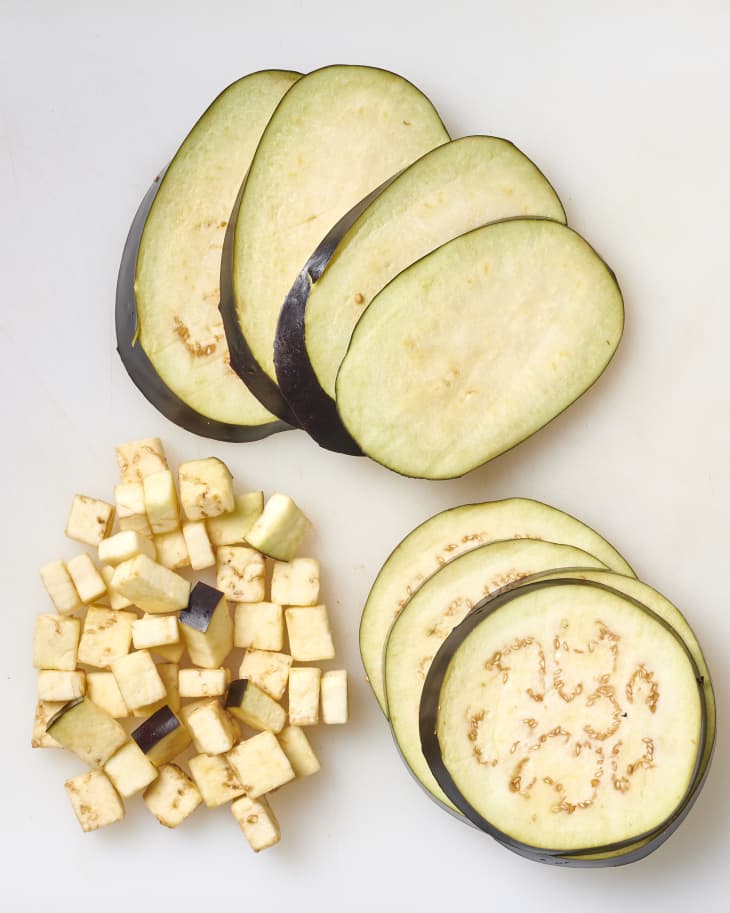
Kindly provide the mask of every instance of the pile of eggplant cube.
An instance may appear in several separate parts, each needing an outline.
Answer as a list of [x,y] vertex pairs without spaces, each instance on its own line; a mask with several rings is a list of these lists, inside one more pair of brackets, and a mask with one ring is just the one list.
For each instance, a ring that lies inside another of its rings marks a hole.
[[[46,564],[39,574],[56,611],[36,617],[33,662],[38,671],[38,697],[32,747],[67,747],[92,769],[65,782],[67,795],[83,831],[92,831],[124,819],[124,801],[141,792],[145,805],[161,824],[174,829],[202,804],[212,809],[227,803],[254,852],[280,841],[279,824],[265,796],[288,782],[318,772],[320,765],[303,727],[348,721],[347,672],[308,664],[334,660],[335,653],[326,605],[319,603],[320,571],[317,560],[295,555],[311,524],[291,499],[276,492],[264,503],[263,492],[236,493],[227,465],[213,457],[182,463],[178,471],[179,495],[160,440],[153,437],[117,447],[121,478],[112,503],[79,494],[73,498],[65,535],[97,550],[98,566],[88,552]],[[187,567],[194,572],[215,568],[216,586],[183,576]],[[236,647],[245,650],[239,664],[234,661]],[[280,703],[288,691],[287,708]],[[184,752],[189,774],[182,766]]]

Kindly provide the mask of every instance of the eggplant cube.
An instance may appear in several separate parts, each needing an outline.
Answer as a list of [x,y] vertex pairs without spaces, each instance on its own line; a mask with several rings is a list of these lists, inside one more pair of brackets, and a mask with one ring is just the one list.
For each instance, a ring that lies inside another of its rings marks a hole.
[[229,687],[225,703],[226,709],[234,716],[252,728],[260,730],[269,730],[275,733],[279,733],[286,723],[286,712],[280,705],[254,684],[246,679],[237,679]]
[[178,643],[170,645],[161,645],[154,648],[153,652],[157,655],[165,660],[169,664],[178,664],[185,650],[185,642],[181,639]]
[[144,555],[140,555],[117,566],[112,581],[112,587],[145,612],[164,614],[178,611],[187,605],[190,592],[190,583],[179,575]]
[[89,699],[98,706],[105,710],[116,719],[129,717],[129,709],[124,701],[115,678],[112,672],[89,672],[86,676],[86,692]]
[[158,563],[169,569],[174,570],[184,567],[189,567],[191,563],[186,542],[182,532],[180,529],[154,537]]
[[75,588],[82,602],[88,604],[102,597],[106,592],[106,584],[94,564],[91,558],[86,552],[68,560],[66,566]]
[[36,617],[33,650],[34,657],[33,662],[34,667],[40,669],[54,669],[60,671],[72,671],[76,669],[79,640],[81,626],[80,619],[51,614],[43,614]]
[[209,808],[215,808],[235,799],[243,794],[243,789],[234,771],[225,758],[220,755],[213,756],[202,753],[190,759],[189,766],[194,780],[202,796],[205,805]]
[[179,614],[181,631],[191,659],[196,666],[207,668],[217,668],[221,666],[233,647],[233,624],[228,606],[223,592],[199,581],[192,589],[187,607]]
[[274,562],[271,586],[271,598],[273,602],[283,605],[294,606],[312,606],[318,603],[320,584],[320,566],[317,560],[309,558],[295,558],[288,562]]
[[291,656],[283,653],[249,649],[246,652],[239,668],[239,678],[249,680],[275,700],[280,700],[283,696],[286,689],[292,662]]
[[294,607],[286,609],[285,616],[291,654],[294,660],[305,662],[332,659],[335,653],[326,607],[322,604],[310,607]]
[[115,566],[140,554],[145,554],[152,559],[156,559],[156,548],[150,539],[132,530],[124,530],[102,540],[98,547],[98,559],[103,564]]
[[225,545],[244,544],[246,535],[259,517],[263,511],[264,501],[263,492],[259,491],[234,496],[234,508],[232,512],[223,514],[214,518],[207,518],[206,523],[207,533],[213,546],[217,547]]
[[31,742],[31,748],[62,748],[59,742],[46,732],[46,728],[51,718],[64,706],[64,702],[52,702],[38,701],[35,712],[34,719]]
[[325,724],[345,724],[348,720],[348,690],[346,670],[332,670],[324,673],[321,683],[321,699],[322,719]]
[[180,697],[178,687],[179,666],[175,660],[171,662],[161,663],[157,664],[157,670],[164,684],[167,694],[167,706],[177,713],[180,709]]
[[205,669],[189,668],[180,670],[178,681],[179,695],[184,698],[194,698],[219,697],[225,695],[230,679],[230,673],[228,669],[222,667],[217,669]]
[[163,470],[146,476],[143,481],[145,508],[152,532],[156,535],[168,533],[178,529],[180,524],[178,500],[173,475],[169,470]]
[[217,549],[217,586],[232,602],[262,602],[266,597],[265,560],[260,553],[251,548],[240,546],[223,546]]
[[127,798],[141,791],[157,778],[158,770],[142,751],[134,740],[128,740],[107,762],[104,766],[104,770],[117,791],[123,798]]
[[304,731],[296,726],[286,726],[278,736],[281,745],[297,777],[305,777],[320,771],[320,764]]
[[164,706],[154,713],[132,732],[132,738],[152,763],[159,767],[174,759],[180,753],[185,750],[190,743],[191,737],[188,729],[168,706]]
[[63,561],[59,560],[45,564],[40,570],[41,580],[57,612],[61,614],[70,614],[81,608],[82,604],[66,566]]
[[210,755],[219,755],[230,751],[237,740],[237,734],[233,722],[217,700],[200,703],[185,714],[185,721],[192,736],[195,747],[198,752]]
[[107,591],[107,595],[110,605],[113,610],[122,610],[130,607],[134,604],[128,599],[116,591],[112,586],[112,581],[115,571],[114,567],[108,565],[101,568],[100,573],[106,585]]
[[183,524],[182,532],[191,564],[192,570],[200,570],[215,566],[216,558],[212,548],[204,521],[189,521]]
[[256,603],[238,603],[235,607],[234,632],[234,646],[239,647],[273,651],[281,651],[283,644],[284,630],[283,609],[281,605],[268,602],[258,602]]
[[138,650],[151,649],[161,646],[178,644],[180,640],[178,621],[176,615],[146,615],[142,618],[134,621],[132,627],[132,640],[134,648]]
[[289,679],[289,719],[291,724],[297,726],[316,725],[319,721],[319,709],[321,670],[314,667],[298,667],[291,669]]
[[124,700],[128,707],[132,711],[146,707],[166,698],[166,693],[164,685],[150,654],[147,650],[140,650],[129,654],[116,660],[111,664],[112,670]]
[[166,764],[159,768],[159,775],[146,790],[143,795],[144,803],[161,824],[169,828],[175,828],[185,820],[202,803],[202,797],[195,783],[176,764]]
[[266,555],[281,561],[290,561],[294,556],[298,548],[312,524],[291,498],[279,493],[274,493],[266,503],[263,512],[246,536],[247,542],[256,549]]
[[56,702],[62,702],[71,701],[83,696],[86,692],[86,676],[83,670],[70,671],[42,670],[38,674],[38,698],[43,701]]
[[90,832],[122,820],[125,814],[124,806],[108,777],[102,771],[96,770],[77,776],[66,781],[64,787],[75,814],[84,832]]
[[141,480],[117,485],[114,490],[116,507],[116,513],[120,530],[131,530],[149,538],[153,535],[146,513],[144,498],[144,488]]
[[87,698],[82,698],[65,705],[47,724],[47,733],[61,745],[74,753],[83,761],[96,768],[101,768],[117,750],[127,741],[128,737],[120,723],[104,710],[96,705]]
[[249,844],[255,853],[270,847],[280,842],[280,830],[278,822],[270,806],[265,798],[253,799],[248,796],[243,796],[232,803],[231,808],[232,812]]
[[132,637],[132,626],[137,617],[134,613],[92,606],[88,610],[85,620],[78,651],[78,661],[98,668],[108,668],[114,662],[129,653]]
[[65,534],[70,538],[95,548],[108,534],[114,520],[114,506],[106,502],[83,495],[75,495],[72,504],[66,524]]
[[150,438],[121,444],[116,447],[116,454],[120,472],[120,477],[123,483],[140,483],[148,475],[167,469],[168,465],[162,444],[159,438]]
[[203,520],[210,517],[216,517],[234,510],[235,505],[231,474],[225,463],[215,458],[214,457],[186,462],[180,465],[178,473],[182,506],[188,520]]
[[295,778],[294,770],[274,734],[269,731],[263,731],[239,744],[227,754],[227,758],[239,779],[248,797],[256,798],[291,781]]

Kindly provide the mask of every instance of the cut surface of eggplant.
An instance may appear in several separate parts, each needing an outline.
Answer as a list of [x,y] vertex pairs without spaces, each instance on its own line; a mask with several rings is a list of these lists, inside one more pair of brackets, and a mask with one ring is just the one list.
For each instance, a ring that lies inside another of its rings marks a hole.
[[513,539],[538,539],[576,547],[592,555],[612,570],[620,574],[634,575],[630,566],[606,540],[588,526],[570,515],[543,503],[523,498],[513,498],[498,501],[464,505],[443,511],[428,519],[411,532],[397,545],[383,565],[371,589],[362,613],[359,635],[360,652],[369,682],[382,709],[387,714],[383,669],[384,650],[391,626],[409,599],[428,578],[459,555],[494,541]]
[[196,433],[224,440],[250,440],[281,430],[285,427],[255,398],[230,365],[224,330],[218,308],[222,245],[227,224],[237,194],[269,117],[298,74],[281,71],[262,71],[238,80],[217,97],[188,135],[161,179],[155,182],[136,215],[124,252],[117,290],[116,322],[119,353],[132,379],[150,401],[171,420]]
[[427,580],[408,602],[391,629],[387,643],[384,664],[387,705],[393,734],[402,756],[416,778],[437,799],[446,804],[451,804],[433,777],[421,750],[419,728],[419,711],[422,687],[433,657],[451,632],[482,599],[508,584],[540,572],[560,568],[606,568],[599,560],[579,549],[538,540],[516,539],[492,543],[461,555]]
[[555,221],[527,218],[496,222],[455,238],[401,273],[374,298],[355,328],[336,381],[337,410],[347,430],[367,456],[406,476],[439,479],[459,477],[516,445],[553,419],[592,385],[610,361],[623,331],[623,300],[613,274],[586,241],[569,228]]
[[[232,290],[238,324],[251,357],[250,371],[268,377],[272,398],[278,394],[273,356],[274,336],[281,306],[306,260],[330,228],[361,199],[394,174],[449,138],[433,105],[419,90],[400,76],[372,67],[336,65],[317,70],[301,78],[286,94],[266,127],[245,182],[235,227],[232,264]],[[274,412],[281,404],[265,402]],[[255,386],[259,398],[266,391]],[[245,382],[252,383],[248,371]]]
[[674,822],[694,793],[706,731],[706,709],[700,673],[682,640],[661,618],[632,598],[588,581],[559,579],[522,585],[484,602],[448,638],[434,660],[425,683],[421,705],[420,728],[423,751],[442,789],[468,818],[507,847],[536,858],[618,851],[660,834]]

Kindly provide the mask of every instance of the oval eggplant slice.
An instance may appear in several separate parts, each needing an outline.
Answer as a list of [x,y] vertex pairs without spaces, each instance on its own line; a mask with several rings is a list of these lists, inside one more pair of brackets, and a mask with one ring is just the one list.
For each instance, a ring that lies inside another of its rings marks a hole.
[[482,599],[508,584],[542,571],[571,568],[606,568],[598,559],[578,549],[539,540],[517,539],[489,544],[462,555],[432,576],[408,602],[391,629],[386,648],[384,666],[387,702],[392,732],[401,754],[416,779],[441,803],[451,804],[436,782],[421,751],[419,729],[419,709],[422,687],[433,657],[451,632]]
[[570,864],[571,857],[608,854],[641,847],[646,853],[686,811],[696,794],[706,730],[706,708],[700,673],[683,641],[667,623],[633,598],[588,581],[560,579],[523,585],[485,601],[451,634],[435,658],[424,685],[420,719],[421,747],[441,788],[467,817],[505,846],[537,860]]
[[634,576],[632,569],[617,551],[601,536],[576,518],[553,507],[530,499],[513,498],[499,501],[470,504],[448,509],[429,518],[412,531],[397,545],[383,565],[371,589],[362,613],[359,634],[360,652],[368,679],[383,712],[387,714],[383,668],[384,651],[391,626],[407,602],[429,577],[461,554],[495,541],[513,539],[539,539],[575,547],[591,554],[614,572]]
[[[267,407],[278,414],[287,408],[276,385],[273,346],[280,309],[308,257],[331,227],[355,205],[387,179],[431,149],[450,139],[433,105],[415,86],[393,73],[363,66],[332,66],[310,73],[298,81],[282,100],[264,132],[246,180],[236,223],[232,267],[232,290],[238,323],[252,361],[243,379],[251,383],[249,371],[268,378]],[[255,387],[261,397],[264,385]]]
[[221,317],[218,310],[221,249],[230,212],[261,135],[277,103],[299,75],[280,71],[265,71],[242,78],[220,94],[191,130],[162,178],[154,184],[137,213],[125,246],[117,289],[116,325],[119,352],[131,378],[153,405],[174,422],[203,436],[235,441],[258,439],[286,427],[258,402],[230,366]]
[[400,274],[376,296],[357,324],[336,380],[337,409],[345,426],[363,452],[385,466],[407,476],[434,479],[459,477],[518,444],[554,418],[590,387],[611,360],[623,330],[623,301],[614,275],[582,237],[558,222],[535,219],[514,219],[488,225],[449,242]]
[[[509,141],[489,136],[468,136],[445,144],[423,156],[392,181],[355,221],[348,215],[331,233],[339,232],[339,241],[322,276],[289,294],[280,317],[274,354],[279,385],[303,426],[318,443],[336,450],[339,438],[351,448],[351,439],[337,418],[334,404],[336,376],[357,321],[375,295],[402,270],[451,239],[484,224],[509,217],[533,215],[565,222],[565,212],[553,188],[534,164]],[[304,310],[304,346],[295,335],[302,323],[286,316],[289,310]],[[315,386],[301,382],[315,372]],[[286,352],[291,347],[299,356],[296,361]]]

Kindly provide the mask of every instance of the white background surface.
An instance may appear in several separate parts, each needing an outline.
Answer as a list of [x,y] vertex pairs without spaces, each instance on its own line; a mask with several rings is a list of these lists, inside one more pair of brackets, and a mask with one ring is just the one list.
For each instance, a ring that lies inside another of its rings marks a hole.
[[[728,245],[730,201],[730,10],[724,2],[420,3],[251,2],[0,2],[0,207],[3,621],[0,641],[3,733],[0,903],[5,911],[246,910],[293,911],[591,910],[720,910],[727,898],[730,839],[727,776],[728,511],[730,492]],[[480,131],[509,137],[539,164],[561,194],[571,224],[595,245],[618,274],[627,305],[626,334],[613,364],[590,393],[529,442],[464,479],[444,484],[404,480],[371,463],[325,453],[296,431],[250,445],[215,445],[176,429],[154,412],[129,381],[113,349],[113,303],[117,266],[130,219],[149,182],[217,92],[242,74],[269,66],[305,70],[335,62],[379,65],[408,76],[432,98],[453,136]],[[360,608],[382,559],[410,528],[444,506],[520,494],[542,499],[579,516],[614,542],[640,574],[683,608],[705,648],[720,704],[720,738],[708,784],[686,823],[660,851],[641,863],[618,870],[566,871],[527,863],[452,819],[425,798],[403,768],[360,669],[356,637]],[[28,748],[36,678],[30,664],[33,617],[49,607],[36,575],[40,563],[76,551],[62,532],[73,492],[110,496],[116,477],[113,444],[154,433],[162,436],[174,461],[215,453],[230,463],[242,487],[289,491],[318,525],[309,549],[322,557],[340,656],[352,673],[352,724],[313,735],[325,771],[275,797],[284,839],[278,848],[254,858],[226,809],[199,812],[177,831],[167,832],[134,800],[124,825],[86,836],[75,824],[61,784],[81,767],[71,755]]]

